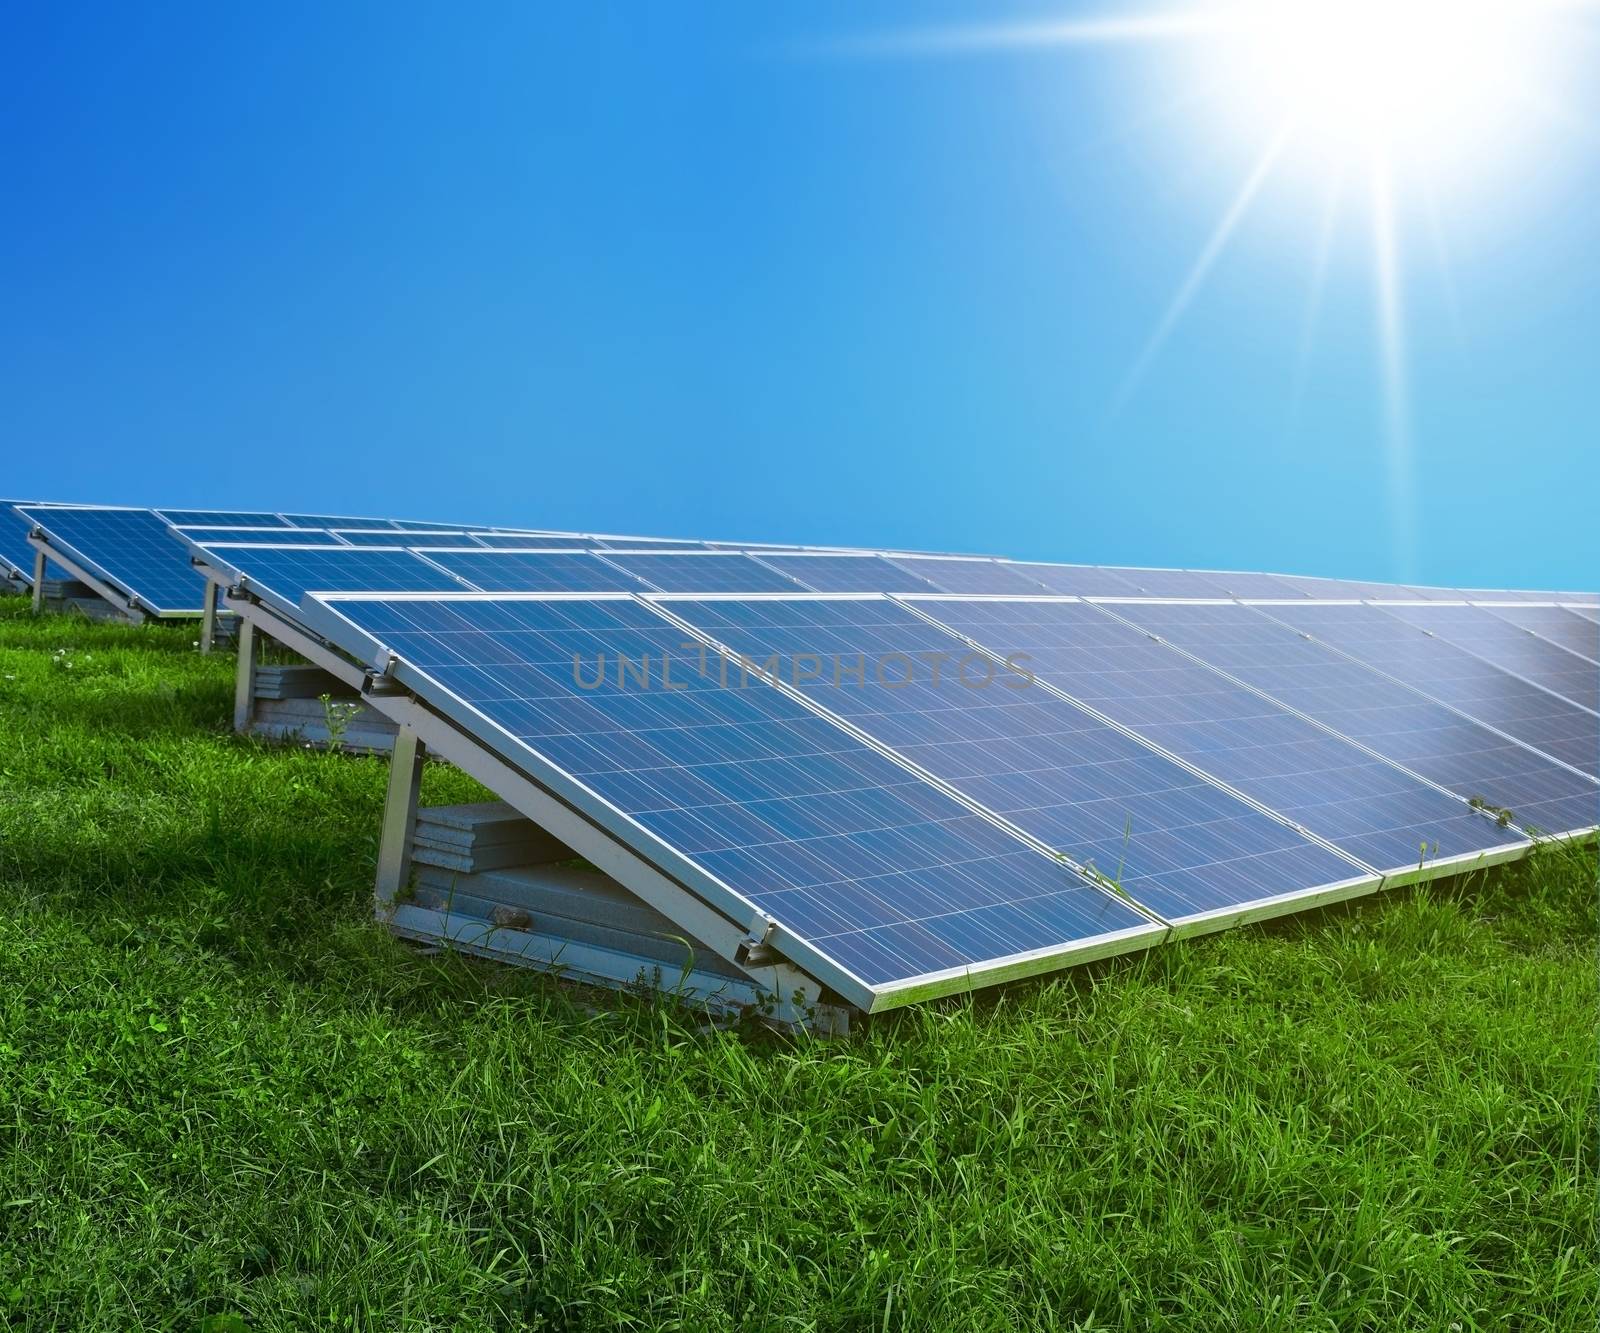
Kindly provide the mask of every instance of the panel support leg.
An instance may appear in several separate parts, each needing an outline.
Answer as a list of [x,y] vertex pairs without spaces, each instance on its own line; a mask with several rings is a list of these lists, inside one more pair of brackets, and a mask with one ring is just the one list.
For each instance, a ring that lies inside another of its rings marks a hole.
[[212,651],[215,637],[217,609],[217,588],[208,581],[205,585],[205,604],[201,625],[200,651],[204,656]]
[[32,607],[34,614],[42,613],[44,604],[44,588],[47,560],[45,553],[41,550],[35,550],[33,569]]
[[234,713],[235,731],[242,734],[248,731],[253,722],[254,706],[254,685],[259,650],[258,633],[253,623],[243,619],[238,631],[236,686]]
[[391,754],[389,779],[381,832],[375,890],[376,907],[380,915],[387,915],[410,880],[412,842],[415,829],[425,746],[412,728],[401,724]]

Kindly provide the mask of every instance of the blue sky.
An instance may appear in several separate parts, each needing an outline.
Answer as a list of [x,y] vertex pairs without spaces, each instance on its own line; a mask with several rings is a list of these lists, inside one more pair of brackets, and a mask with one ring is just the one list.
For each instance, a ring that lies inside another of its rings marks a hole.
[[[0,216],[0,415],[8,493],[97,502],[378,512],[574,529],[976,551],[1086,562],[1249,568],[1477,585],[1593,586],[1599,573],[1600,155],[1591,105],[1541,137],[1538,170],[1432,212],[1401,204],[1409,496],[1398,496],[1377,339],[1372,235],[1355,208],[1334,221],[1314,322],[1309,317],[1322,197],[1300,173],[1267,185],[1164,342],[1129,378],[1258,150],[1234,129],[1168,105],[1167,56],[1116,46],[888,55],[836,45],[840,38],[997,15],[996,7],[749,3],[699,6],[7,6],[0,30],[7,204]],[[1066,5],[1005,11],[1022,17],[1095,12]]]

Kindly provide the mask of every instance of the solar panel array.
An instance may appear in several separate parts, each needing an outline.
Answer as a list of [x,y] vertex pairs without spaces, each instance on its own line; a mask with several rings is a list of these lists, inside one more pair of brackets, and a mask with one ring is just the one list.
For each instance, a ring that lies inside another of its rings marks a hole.
[[38,548],[120,590],[151,615],[199,614],[208,577],[403,685],[441,716],[722,913],[781,927],[786,953],[852,1003],[875,1009],[1523,852],[1537,834],[1579,834],[1600,824],[1600,600],[1592,595],[1417,588],[1279,574],[1067,565],[905,552],[805,549],[304,514],[23,505],[3,511],[0,559],[25,578]]

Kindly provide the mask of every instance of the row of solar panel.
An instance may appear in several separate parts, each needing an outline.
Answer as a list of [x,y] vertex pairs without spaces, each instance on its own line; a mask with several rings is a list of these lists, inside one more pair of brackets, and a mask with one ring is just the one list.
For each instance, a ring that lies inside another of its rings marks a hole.
[[1111,606],[1062,599],[837,597],[383,596],[311,594],[298,614],[341,648],[378,668],[395,654],[402,682],[561,794],[598,797],[617,832],[679,859],[705,886],[778,921],[821,973],[868,1009],[958,978],[1002,973],[1025,958],[1212,923],[1525,847],[1532,831],[1572,833],[1600,824],[1600,717],[1372,606],[1127,603]]
[[[34,560],[29,534],[39,535],[68,571],[86,570],[119,586],[153,615],[195,615],[202,609],[201,584],[187,564],[191,553],[180,541],[218,548],[262,540],[276,546],[416,548],[430,555],[445,550],[582,550],[629,553],[631,568],[651,586],[688,591],[779,591],[797,587],[818,591],[1101,596],[1112,597],[1376,598],[1382,600],[1479,600],[1594,603],[1586,594],[1430,589],[1264,574],[1222,574],[1177,570],[1124,570],[970,557],[950,557],[761,546],[509,531],[464,526],[446,530],[404,520],[348,520],[323,516],[24,505],[0,508],[0,556],[18,578],[26,578]],[[534,591],[567,588],[598,591],[634,585],[607,581],[599,560],[569,564],[576,582],[528,583],[513,562],[481,561],[477,586]],[[722,554],[672,582],[650,577],[649,556],[690,551],[703,555]],[[316,520],[345,526],[287,526]],[[435,586],[425,581],[402,585],[416,590]]]
[[[19,515],[48,547],[150,587],[156,569],[197,582],[190,558],[375,668],[396,654],[405,682],[463,728],[743,921],[756,909],[777,921],[810,968],[863,1007],[1259,912],[1365,888],[1425,868],[1518,852],[1534,830],[1572,834],[1600,823],[1600,628],[1591,598],[1491,596],[1492,607],[1416,598],[1379,607],[1278,590],[1273,575],[1231,581],[1268,598],[1253,606],[1182,579],[1193,600],[1151,599],[1156,580],[1106,592],[1098,570],[991,560],[786,550],[497,550],[413,528],[336,541],[253,526],[266,543],[193,540],[237,535],[238,523],[212,522],[183,542],[151,511],[24,508]],[[1047,579],[1091,585],[1105,604],[1043,595]],[[1415,592],[1377,585],[1385,602]],[[1374,586],[1338,584],[1345,599]]]

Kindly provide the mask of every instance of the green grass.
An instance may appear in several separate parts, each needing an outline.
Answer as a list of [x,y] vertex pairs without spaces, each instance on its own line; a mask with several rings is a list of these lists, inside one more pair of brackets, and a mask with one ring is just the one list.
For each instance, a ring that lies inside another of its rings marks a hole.
[[[1595,867],[1593,852],[1546,853],[1521,867],[1198,941],[982,997],[891,1014],[839,1042],[699,1031],[667,1007],[584,996],[524,972],[408,949],[369,922],[368,895],[385,770],[381,761],[247,743],[230,735],[231,660],[197,656],[192,631],[39,620],[0,602],[0,1328],[33,1330],[196,1329],[206,1315],[237,1314],[250,1329],[603,1329],[1593,1329],[1597,1315],[1594,1203]],[[425,775],[426,801],[476,799],[468,780],[437,766]]]

